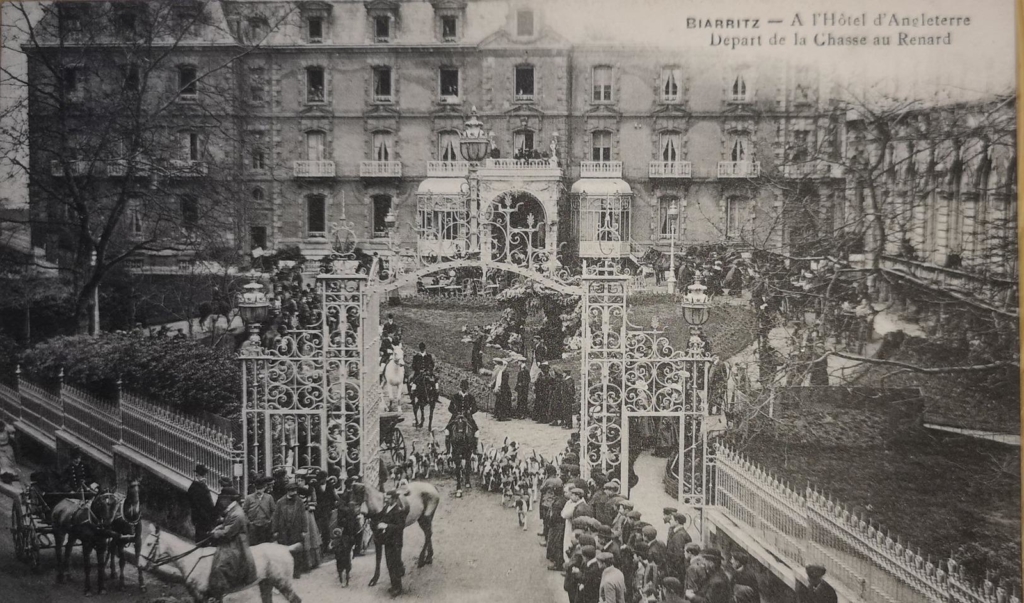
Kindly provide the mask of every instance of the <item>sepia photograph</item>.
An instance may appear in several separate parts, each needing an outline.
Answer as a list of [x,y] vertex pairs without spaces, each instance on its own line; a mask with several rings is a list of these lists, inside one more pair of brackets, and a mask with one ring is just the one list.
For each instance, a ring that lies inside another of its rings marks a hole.
[[1021,410],[1017,97],[1023,4],[1017,0],[1,0],[0,5],[0,603],[367,603],[396,600],[451,603],[1022,603]]

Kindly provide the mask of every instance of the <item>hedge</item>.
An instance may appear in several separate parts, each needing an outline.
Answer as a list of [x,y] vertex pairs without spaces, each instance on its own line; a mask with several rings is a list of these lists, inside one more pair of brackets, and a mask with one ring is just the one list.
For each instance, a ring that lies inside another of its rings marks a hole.
[[100,396],[111,397],[116,395],[118,379],[122,380],[124,388],[159,403],[193,414],[207,412],[226,417],[239,417],[241,377],[241,370],[234,353],[189,339],[158,337],[118,332],[102,334],[96,337],[83,335],[57,337],[29,348],[20,357],[22,369],[29,377],[53,384],[58,380],[63,368],[65,381],[82,387]]

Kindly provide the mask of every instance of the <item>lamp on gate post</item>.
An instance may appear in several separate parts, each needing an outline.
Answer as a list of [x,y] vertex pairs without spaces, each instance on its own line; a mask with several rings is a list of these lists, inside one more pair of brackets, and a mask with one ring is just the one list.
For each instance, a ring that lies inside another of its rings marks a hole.
[[693,326],[699,326],[705,324],[709,318],[710,298],[706,292],[708,288],[698,281],[688,286],[681,305],[684,318],[688,325]]
[[667,281],[669,285],[669,292],[674,295],[676,288],[676,283],[674,253],[674,248],[676,237],[676,226],[679,212],[677,200],[673,199],[667,214],[668,219],[670,223],[670,258],[669,275]]
[[261,284],[254,277],[252,282],[245,285],[242,292],[239,296],[237,306],[240,316],[250,332],[250,341],[258,340],[258,325],[265,321],[268,317],[271,304]]
[[479,121],[475,107],[473,106],[470,117],[465,123],[465,127],[460,137],[460,152],[464,160],[468,162],[468,172],[470,215],[470,250],[476,250],[479,245],[479,214],[480,210],[478,165],[487,155],[490,149],[490,140],[483,128],[483,123]]

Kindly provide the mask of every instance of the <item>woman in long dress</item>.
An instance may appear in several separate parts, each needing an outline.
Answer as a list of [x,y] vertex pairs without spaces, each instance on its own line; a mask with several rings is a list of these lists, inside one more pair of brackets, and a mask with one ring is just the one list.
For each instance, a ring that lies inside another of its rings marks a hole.
[[582,489],[568,485],[566,487],[569,493],[569,499],[565,504],[561,512],[561,516],[565,522],[565,526],[562,545],[563,559],[563,566],[567,566],[569,562],[568,550],[572,541],[573,537],[572,517],[576,508],[582,501]]
[[307,563],[306,571],[311,571],[319,567],[322,559],[321,554],[322,539],[315,515],[317,500],[315,489],[307,485],[304,478],[297,478],[299,493],[303,498],[306,508],[306,535],[304,545],[304,551]]
[[15,432],[14,427],[5,423],[1,418],[0,420],[0,479],[6,483],[10,483],[18,478],[18,473],[13,444],[14,444]]
[[506,363],[504,359],[495,359],[493,390],[495,394],[494,416],[497,421],[506,421],[511,418],[512,410],[512,395],[508,377],[506,373]]

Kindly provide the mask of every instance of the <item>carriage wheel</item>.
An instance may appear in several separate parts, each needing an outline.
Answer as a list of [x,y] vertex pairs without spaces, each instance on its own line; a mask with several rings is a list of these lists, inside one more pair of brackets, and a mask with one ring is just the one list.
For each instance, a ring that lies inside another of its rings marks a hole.
[[399,429],[395,428],[390,431],[388,436],[387,449],[390,453],[394,464],[400,464],[405,462],[406,458],[406,449],[403,435]]
[[26,560],[29,564],[32,572],[35,573],[39,571],[40,567],[40,548],[39,537],[36,531],[34,524],[30,522],[27,529],[24,533],[24,555]]
[[14,500],[12,505],[11,524],[12,543],[17,561],[25,561],[24,546],[23,517],[23,513],[20,501]]

